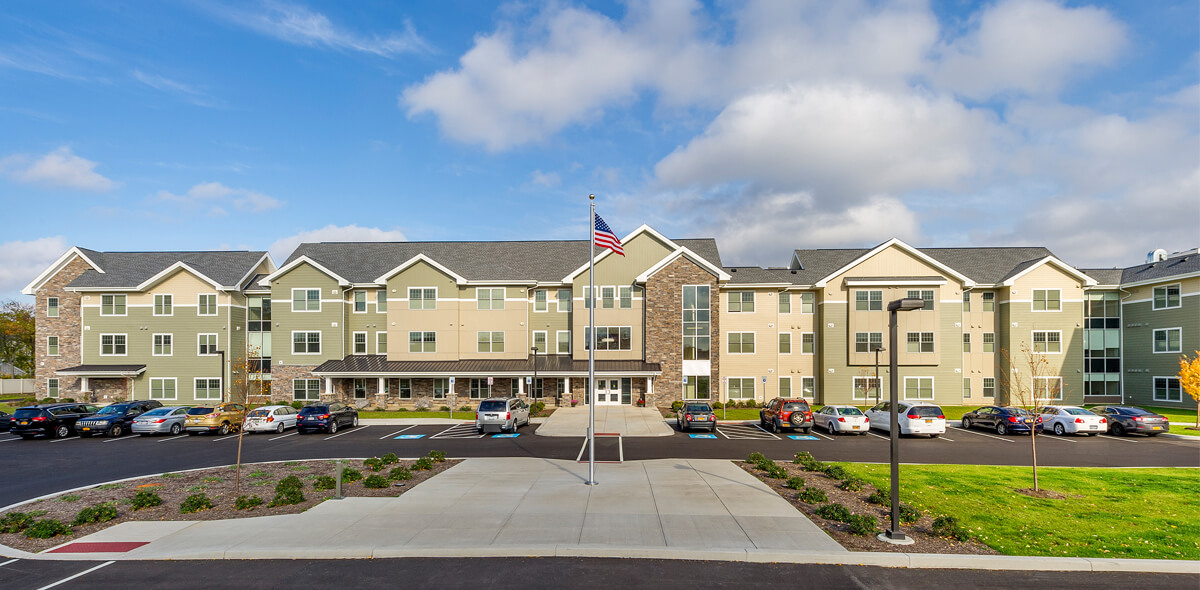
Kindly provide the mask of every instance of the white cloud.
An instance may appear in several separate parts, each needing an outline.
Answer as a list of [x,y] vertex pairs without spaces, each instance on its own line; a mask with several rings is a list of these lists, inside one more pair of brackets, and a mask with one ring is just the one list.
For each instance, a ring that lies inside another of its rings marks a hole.
[[31,163],[28,155],[14,155],[0,160],[0,170],[16,181],[53,187],[95,192],[105,192],[116,188],[119,184],[94,171],[98,163],[74,155],[68,146],[61,146]]
[[559,174],[554,172],[543,172],[539,169],[532,172],[530,176],[530,184],[546,188],[557,188],[561,183],[561,178]]
[[13,241],[0,243],[0,293],[17,292],[34,279],[69,248],[63,236],[54,236],[25,241]]
[[303,231],[293,235],[276,240],[269,248],[272,256],[278,263],[286,259],[299,244],[310,242],[357,242],[380,241],[407,241],[406,235],[399,229],[384,230],[374,227],[361,227],[354,224],[344,226],[329,225],[318,229]]
[[280,200],[260,192],[241,188],[230,188],[218,182],[196,184],[184,194],[180,195],[161,190],[156,195],[158,199],[191,207],[206,207],[210,215],[223,216],[229,214],[222,204],[232,205],[236,210],[247,212],[260,212],[278,208],[283,204]]
[[197,106],[212,108],[221,106],[221,102],[214,99],[205,93],[189,85],[160,75],[150,74],[135,69],[131,74],[135,79],[144,84],[159,91],[177,96]]
[[230,9],[219,15],[233,23],[286,42],[300,45],[363,52],[389,58],[408,53],[426,53],[431,50],[427,42],[417,34],[411,22],[405,20],[403,32],[392,32],[385,35],[362,35],[337,26],[325,15],[297,5],[269,1],[263,3],[264,10],[257,11]]

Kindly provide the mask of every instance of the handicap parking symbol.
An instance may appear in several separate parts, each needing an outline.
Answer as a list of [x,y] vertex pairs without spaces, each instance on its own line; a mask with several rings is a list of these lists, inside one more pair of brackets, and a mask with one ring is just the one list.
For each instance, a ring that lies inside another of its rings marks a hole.
[[521,434],[517,433],[512,433],[508,434],[496,434],[491,437],[492,438],[515,438],[519,436]]
[[426,435],[422,434],[405,434],[403,435],[395,436],[394,439],[401,440],[411,440],[423,438]]
[[789,438],[793,440],[818,440],[818,437],[809,435],[788,435],[788,439]]
[[713,434],[689,434],[689,438],[710,439],[718,439],[717,435]]

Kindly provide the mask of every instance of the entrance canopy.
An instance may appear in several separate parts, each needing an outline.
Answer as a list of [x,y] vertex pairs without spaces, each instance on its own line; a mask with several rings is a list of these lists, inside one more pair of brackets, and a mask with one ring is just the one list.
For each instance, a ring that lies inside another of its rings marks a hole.
[[[535,358],[507,360],[491,359],[470,359],[451,361],[388,361],[385,355],[351,355],[339,360],[326,361],[311,372],[314,376],[346,378],[355,377],[490,377],[522,377],[530,375],[536,370],[539,377],[586,377],[588,373],[587,360],[574,360],[568,355],[539,355]],[[657,363],[649,363],[638,360],[597,360],[596,364],[596,376],[655,377],[661,374],[661,366]]]
[[142,364],[135,365],[82,365],[58,370],[54,373],[61,376],[72,376],[96,378],[137,377],[146,370],[146,365]]

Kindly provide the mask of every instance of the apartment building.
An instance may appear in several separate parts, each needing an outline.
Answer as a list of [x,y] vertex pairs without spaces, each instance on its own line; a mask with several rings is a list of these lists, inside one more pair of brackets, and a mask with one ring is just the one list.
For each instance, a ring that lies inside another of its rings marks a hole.
[[[149,397],[188,403],[214,399],[213,388],[252,380],[256,391],[279,401],[344,399],[365,407],[459,406],[497,395],[520,395],[555,403],[587,402],[588,310],[594,306],[597,335],[595,395],[598,403],[669,406],[675,399],[766,400],[779,395],[802,396],[818,403],[868,404],[887,394],[888,337],[887,302],[908,296],[925,300],[923,309],[899,314],[899,396],[949,405],[1003,402],[1018,384],[1043,399],[1072,403],[1120,402],[1195,407],[1174,379],[1178,356],[1197,347],[1200,261],[1192,251],[1126,269],[1077,270],[1044,248],[915,248],[895,238],[870,249],[799,249],[780,267],[725,267],[714,239],[670,239],[644,225],[623,238],[625,257],[598,249],[594,292],[590,291],[588,241],[303,243],[278,267],[262,252],[105,253],[74,247],[25,289],[37,298],[39,396]],[[1029,358],[1045,359],[1048,370],[1031,376]]]

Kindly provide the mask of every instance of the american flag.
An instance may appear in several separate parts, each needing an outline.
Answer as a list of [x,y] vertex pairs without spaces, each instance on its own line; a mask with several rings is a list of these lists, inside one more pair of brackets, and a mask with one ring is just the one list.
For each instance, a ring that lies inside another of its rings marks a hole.
[[600,216],[596,213],[595,218],[594,241],[597,246],[608,248],[617,254],[624,256],[623,248],[619,239]]

